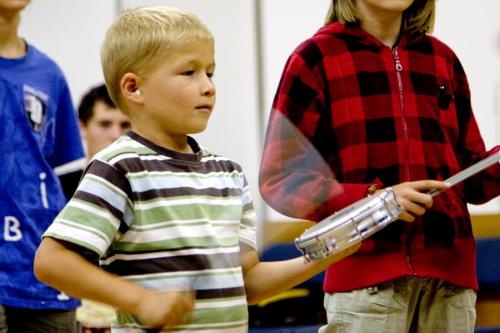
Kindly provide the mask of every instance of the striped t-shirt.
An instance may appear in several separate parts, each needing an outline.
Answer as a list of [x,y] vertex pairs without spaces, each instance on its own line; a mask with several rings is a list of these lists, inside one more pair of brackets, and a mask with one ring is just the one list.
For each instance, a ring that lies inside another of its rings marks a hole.
[[[156,145],[133,132],[128,132],[91,161],[75,194],[44,235],[70,242],[91,250],[99,255],[101,266],[106,270],[149,288],[164,291],[171,289],[187,288],[196,291],[196,307],[183,325],[175,327],[174,331],[233,332],[247,332],[248,314],[240,257],[240,243],[256,248],[255,214],[247,182],[241,168],[238,164],[198,146],[194,139],[188,138],[194,154],[179,153]],[[113,332],[143,332],[141,325],[129,314],[118,311],[117,320],[113,327]]]

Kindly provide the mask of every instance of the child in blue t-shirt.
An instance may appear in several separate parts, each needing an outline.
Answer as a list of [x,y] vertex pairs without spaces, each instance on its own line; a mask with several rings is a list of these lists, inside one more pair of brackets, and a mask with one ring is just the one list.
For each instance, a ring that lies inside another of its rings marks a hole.
[[28,332],[32,327],[40,331],[53,332],[54,325],[62,328],[61,332],[74,332],[74,310],[80,302],[38,281],[33,274],[33,258],[42,234],[66,202],[58,175],[80,167],[85,162],[76,115],[66,80],[61,70],[51,59],[17,35],[21,11],[30,1],[4,2],[0,4],[0,78],[1,82],[0,115],[2,125],[0,131],[0,187],[2,191],[0,202],[0,228],[3,232],[0,238],[0,288],[0,304],[7,318],[0,325],[8,327],[9,332]]

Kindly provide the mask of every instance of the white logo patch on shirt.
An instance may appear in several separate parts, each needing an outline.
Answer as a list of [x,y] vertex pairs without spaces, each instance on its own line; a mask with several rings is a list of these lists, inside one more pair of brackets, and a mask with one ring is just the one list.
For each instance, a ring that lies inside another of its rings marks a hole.
[[34,88],[24,84],[23,88],[24,102],[24,106],[27,118],[30,122],[31,126],[35,132],[39,132],[42,130],[47,110],[48,95]]

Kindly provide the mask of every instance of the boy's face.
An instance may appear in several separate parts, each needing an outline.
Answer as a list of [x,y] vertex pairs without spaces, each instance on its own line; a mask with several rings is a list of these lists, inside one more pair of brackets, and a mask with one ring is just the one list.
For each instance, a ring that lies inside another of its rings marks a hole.
[[186,42],[174,49],[144,80],[140,85],[140,88],[144,103],[142,122],[146,122],[149,124],[142,124],[142,128],[148,131],[160,131],[161,135],[173,138],[203,131],[205,129],[215,103],[215,87],[212,78],[215,69],[214,52],[214,46],[211,41],[195,40],[190,42]]
[[81,128],[82,136],[86,142],[88,158],[92,158],[95,154],[109,145],[124,133],[130,126],[130,122],[126,116],[117,108],[113,108],[101,101],[97,101],[94,106],[92,116],[86,124],[81,123]]

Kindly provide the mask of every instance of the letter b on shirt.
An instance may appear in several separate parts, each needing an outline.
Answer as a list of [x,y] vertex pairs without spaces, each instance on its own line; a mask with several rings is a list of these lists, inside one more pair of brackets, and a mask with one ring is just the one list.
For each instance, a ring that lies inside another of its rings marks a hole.
[[13,216],[5,216],[4,221],[4,240],[7,241],[12,241],[12,242],[21,240],[22,238],[22,233],[20,229],[21,222],[15,217]]

